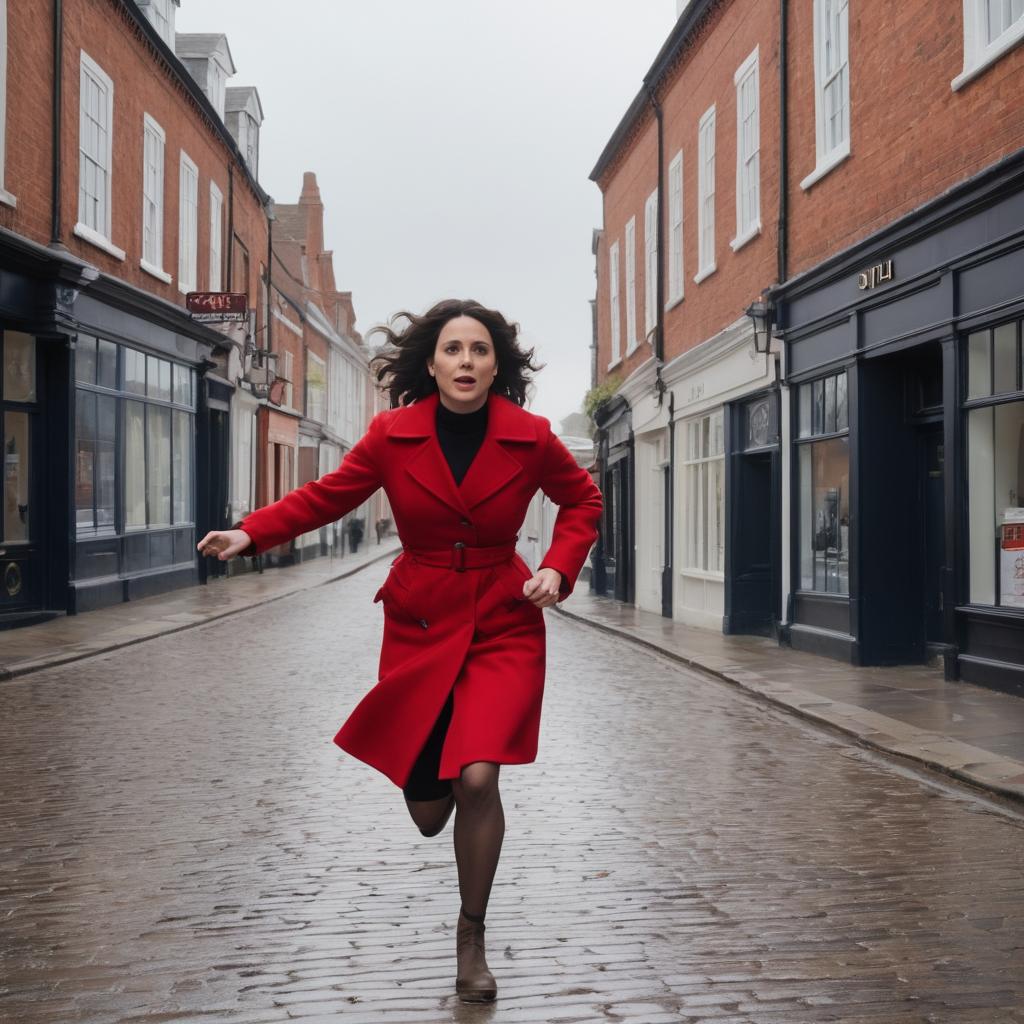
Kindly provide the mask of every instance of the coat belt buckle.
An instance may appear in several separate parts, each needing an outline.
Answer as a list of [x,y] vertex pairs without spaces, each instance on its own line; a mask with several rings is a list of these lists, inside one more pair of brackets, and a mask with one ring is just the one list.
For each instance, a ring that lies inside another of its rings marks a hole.
[[456,542],[453,544],[452,567],[456,572],[464,572],[466,568],[465,565],[465,548],[466,546],[464,542]]

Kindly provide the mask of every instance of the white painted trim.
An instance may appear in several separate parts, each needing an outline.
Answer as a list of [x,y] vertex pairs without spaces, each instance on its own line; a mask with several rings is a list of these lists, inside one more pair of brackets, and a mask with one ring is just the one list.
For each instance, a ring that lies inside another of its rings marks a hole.
[[[717,126],[716,107],[713,103],[700,119],[698,126],[698,195],[697,202],[698,260],[701,270],[694,279],[698,283],[707,275],[703,268],[709,265],[713,270],[715,263],[716,231],[715,204],[717,196],[716,185],[717,163]],[[705,223],[705,207],[709,199],[711,207],[710,224]],[[710,233],[710,253],[705,251],[704,238],[706,233]],[[709,157],[712,163],[710,181],[708,180],[707,165]],[[710,134],[710,147],[705,145],[706,139]]]
[[0,186],[0,202],[13,208],[17,206],[17,198],[5,189]]
[[173,280],[172,276],[168,273],[159,268],[154,266],[144,259],[140,259],[139,265],[142,270],[165,283],[170,284]]
[[626,253],[625,266],[626,304],[626,355],[631,354],[636,348],[638,344],[636,291],[636,219],[634,214],[626,223],[624,234]]
[[[674,303],[684,298],[684,250],[685,246],[684,231],[684,180],[683,153],[681,148],[674,156],[669,165],[667,179],[668,205],[668,229],[667,234],[668,276],[667,303]],[[678,210],[674,205],[673,177],[678,175]],[[673,236],[676,222],[678,214],[679,240],[678,251],[675,247]]]
[[[735,177],[736,199],[736,228],[737,236],[730,244],[734,252],[754,235],[751,233],[754,223],[760,231],[761,200],[760,177],[760,96],[759,47],[755,46],[753,50],[738,68],[734,75],[736,114],[736,173]],[[744,162],[744,156],[742,142],[742,117],[741,88],[748,76],[753,76],[756,82],[755,99],[755,123],[757,127],[757,208],[754,215],[754,222],[741,235],[743,202],[742,189]]]
[[807,176],[800,183],[800,187],[805,190],[810,188],[814,184],[843,162],[851,155],[849,138],[839,146]]
[[[180,152],[179,165],[179,209],[178,232],[178,290],[184,294],[198,289],[198,256],[199,252],[198,239],[199,209],[199,168],[183,148]],[[195,219],[193,227],[192,250],[189,254],[184,247],[185,223],[185,199],[186,171],[190,171],[194,175],[195,185]],[[185,280],[186,272],[190,269],[192,273],[190,280]],[[187,260],[190,254],[192,258],[192,266],[188,267]]]
[[617,239],[609,248],[609,301],[610,323],[610,345],[612,361],[609,367],[621,359],[621,308],[619,288],[620,265],[619,254],[619,243]]
[[1024,40],[1024,17],[1018,20],[998,38],[988,45],[983,43],[986,27],[985,0],[963,0],[964,6],[963,18],[964,32],[963,55],[963,70],[951,82],[952,91],[957,91],[976,77]]
[[[692,568],[681,568],[679,571],[679,577],[687,577],[720,582],[725,581],[724,573],[720,573]],[[708,458],[705,462],[718,461],[724,461],[724,455],[723,457]],[[691,463],[692,466],[698,463]]]
[[759,218],[744,235],[730,241],[730,246],[733,251],[737,251],[754,238],[761,233],[762,227]]
[[76,223],[73,229],[73,234],[123,261],[125,257],[125,251],[116,246],[106,238],[84,224]]
[[4,189],[5,179],[6,135],[7,81],[7,55],[8,41],[7,18],[7,0],[0,0],[0,200],[11,207],[16,206],[16,198]]
[[620,355],[607,365],[606,369],[610,371],[615,367],[621,365],[624,358]]
[[813,61],[815,88],[815,129],[816,169],[801,182],[801,187],[806,189],[839,163],[850,151],[851,114],[850,91],[848,5],[844,3],[841,13],[842,24],[841,31],[845,39],[847,60],[846,65],[844,101],[845,105],[847,134],[831,151],[825,152],[826,123],[825,116],[823,49],[824,19],[823,0],[813,0]]
[[[114,126],[113,119],[113,101],[114,87],[112,79],[84,50],[80,50],[80,76],[78,158],[78,209],[79,224],[88,232],[90,236],[81,236],[103,248],[120,253],[120,259],[124,258],[123,251],[114,246],[112,240],[112,179],[113,175],[112,144]],[[82,146],[82,123],[84,115],[83,98],[81,87],[82,79],[88,75],[106,92],[107,123],[105,164],[104,232],[99,232],[89,227],[80,219],[82,215],[81,194],[81,171],[83,155]],[[101,244],[94,241],[97,237],[102,238],[106,244]]]
[[274,319],[283,324],[296,335],[301,338],[303,334],[301,327],[292,322],[290,319],[281,314],[279,310],[273,308],[272,313]]
[[697,275],[693,279],[694,283],[698,284],[716,271],[717,267],[716,263],[713,263],[707,267],[701,269]]
[[[161,125],[147,113],[144,113],[143,136],[143,179],[142,186],[143,198],[142,241],[142,261],[143,269],[155,268],[158,276],[164,273],[162,266],[164,234],[166,187],[165,179],[166,157],[166,135]],[[160,154],[158,171],[157,220],[157,239],[154,250],[159,259],[155,262],[147,259],[145,253],[145,223],[147,198],[145,190],[146,168],[146,140],[148,134],[152,134],[160,143]],[[167,281],[172,280],[168,274]]]

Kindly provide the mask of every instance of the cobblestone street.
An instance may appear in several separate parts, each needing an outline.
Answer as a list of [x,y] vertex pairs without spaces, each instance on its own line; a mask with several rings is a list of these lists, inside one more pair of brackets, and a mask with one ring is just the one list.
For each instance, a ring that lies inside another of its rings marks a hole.
[[547,688],[538,762],[501,770],[507,832],[488,912],[488,957],[500,990],[493,1006],[462,1005],[454,995],[457,884],[449,824],[440,837],[424,839],[409,819],[399,790],[381,775],[333,747],[331,736],[375,678],[381,610],[370,601],[387,567],[379,563],[352,577],[200,627],[4,683],[0,807],[0,1020],[23,1024],[199,1021],[494,1022],[701,1021],[794,1024],[1024,1021],[1024,825],[1019,817],[965,793],[915,778],[876,757],[658,656],[549,612]]

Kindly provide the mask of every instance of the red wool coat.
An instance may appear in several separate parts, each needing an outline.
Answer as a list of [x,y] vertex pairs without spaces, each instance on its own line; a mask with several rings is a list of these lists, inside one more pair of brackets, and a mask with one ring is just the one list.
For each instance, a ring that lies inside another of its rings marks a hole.
[[553,567],[563,575],[560,601],[569,595],[596,536],[602,505],[601,491],[550,429],[549,421],[492,392],[485,437],[461,483],[456,485],[437,438],[435,419],[437,392],[410,405],[378,413],[337,469],[247,516],[239,525],[252,537],[256,554],[343,516],[382,487],[386,490],[403,548],[373,600],[382,602],[384,619],[378,678],[338,731],[333,742],[403,787],[437,717],[454,685],[454,708],[441,756],[439,778],[458,778],[464,765],[481,759],[511,765],[536,760],[545,669],[545,623],[543,611],[522,596],[522,585],[534,574],[513,547],[532,497],[540,487],[559,507],[552,542],[539,567]]

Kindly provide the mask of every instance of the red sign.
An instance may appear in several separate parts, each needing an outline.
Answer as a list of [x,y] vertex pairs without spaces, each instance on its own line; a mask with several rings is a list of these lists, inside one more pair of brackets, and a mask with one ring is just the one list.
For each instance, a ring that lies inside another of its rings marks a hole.
[[193,320],[204,322],[223,321],[243,321],[248,318],[247,297],[244,293],[220,292],[189,292],[186,296],[186,308],[192,315]]

